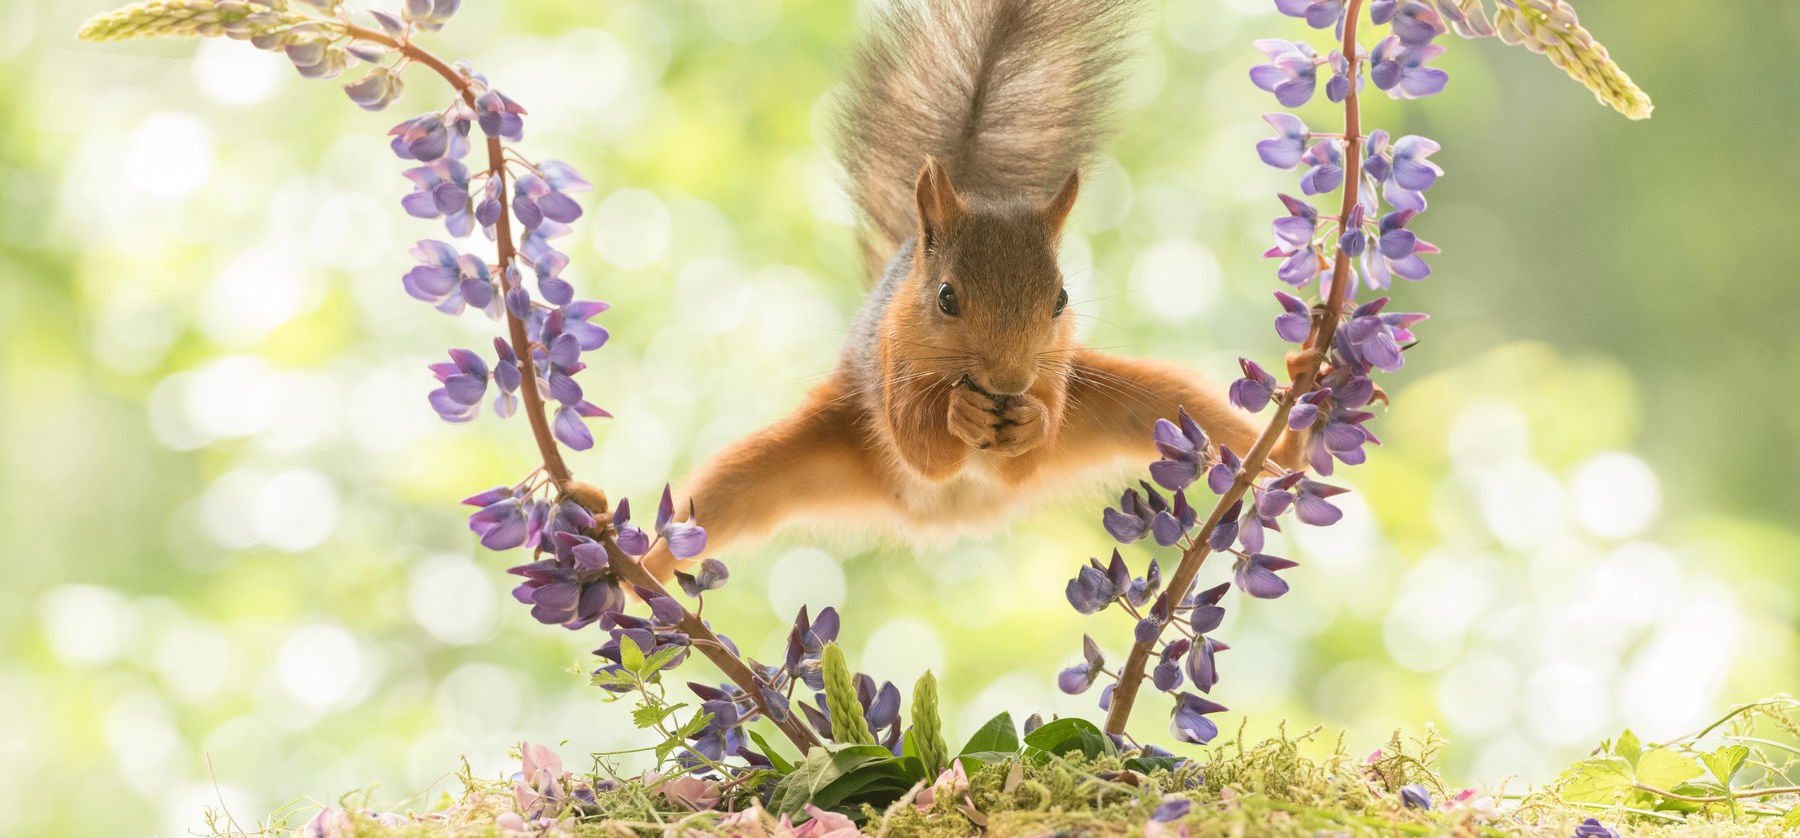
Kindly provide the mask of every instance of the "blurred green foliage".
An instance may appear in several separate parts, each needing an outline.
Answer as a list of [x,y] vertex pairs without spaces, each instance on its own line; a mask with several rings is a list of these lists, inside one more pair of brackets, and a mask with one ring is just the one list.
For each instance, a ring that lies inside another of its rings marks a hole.
[[[453,499],[518,475],[532,456],[523,426],[442,427],[423,402],[441,347],[484,343],[486,323],[450,321],[400,293],[407,244],[434,231],[397,210],[403,183],[380,133],[441,95],[419,76],[396,114],[366,114],[268,56],[231,42],[77,45],[72,32],[105,3],[0,3],[0,463],[6,584],[0,594],[0,832],[56,835],[77,808],[96,834],[179,834],[209,802],[252,817],[300,795],[322,800],[376,782],[376,797],[397,801],[451,775],[466,752],[478,773],[494,774],[520,737],[586,752],[632,747],[632,726],[569,671],[599,640],[537,625],[505,595],[507,557],[476,554]],[[1691,727],[1717,705],[1794,686],[1798,518],[1788,483],[1800,463],[1800,423],[1788,379],[1800,356],[1787,206],[1800,187],[1792,130],[1800,121],[1800,7],[1770,2],[1693,6],[1586,0],[1583,19],[1660,105],[1649,123],[1623,121],[1538,58],[1491,43],[1449,42],[1450,94],[1420,103],[1375,103],[1369,122],[1441,140],[1446,177],[1420,233],[1445,248],[1430,282],[1398,288],[1397,308],[1434,313],[1378,427],[1387,445],[1360,470],[1344,526],[1293,538],[1292,596],[1234,607],[1217,695],[1260,732],[1283,718],[1354,726],[1374,748],[1393,726],[1435,720],[1452,740],[1450,771],[1467,779],[1538,778],[1628,724],[1650,740]],[[473,0],[434,44],[467,58],[531,111],[529,150],[579,166],[598,186],[570,247],[578,288],[617,304],[590,388],[619,416],[573,467],[614,494],[649,494],[736,435],[778,416],[829,368],[863,285],[825,134],[828,96],[859,17],[845,0]],[[1237,354],[1280,351],[1267,326],[1274,268],[1258,258],[1287,177],[1255,162],[1266,102],[1245,80],[1250,38],[1306,32],[1256,0],[1177,1],[1164,6],[1132,71],[1121,135],[1092,171],[1065,258],[1092,345],[1179,359],[1224,378]],[[997,709],[1095,714],[1090,699],[1055,695],[1051,677],[1087,632],[1121,652],[1130,627],[1081,619],[1062,604],[1061,585],[1080,559],[1106,550],[1095,489],[986,537],[910,546],[853,534],[795,534],[733,560],[734,580],[707,609],[746,649],[772,655],[799,604],[846,606],[845,643],[867,670],[905,684],[927,666],[941,675],[946,736],[957,740]],[[1164,708],[1146,701],[1139,732],[1157,736]]]

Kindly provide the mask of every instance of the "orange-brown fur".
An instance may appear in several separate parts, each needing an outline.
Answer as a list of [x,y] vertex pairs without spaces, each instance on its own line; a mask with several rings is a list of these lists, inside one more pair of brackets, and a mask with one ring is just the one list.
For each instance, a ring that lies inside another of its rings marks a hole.
[[[853,80],[845,121],[845,167],[881,258],[893,257],[829,379],[811,390],[792,415],[729,446],[699,470],[684,486],[714,551],[763,537],[787,521],[805,518],[872,521],[906,530],[989,523],[1090,473],[1128,459],[1152,460],[1151,423],[1184,407],[1216,442],[1247,452],[1258,432],[1250,417],[1229,405],[1220,388],[1173,364],[1107,355],[1081,346],[1074,335],[1072,310],[1057,310],[1064,282],[1057,266],[1058,239],[1078,192],[1077,166],[1097,142],[1101,112],[1112,87],[1119,35],[1137,0],[931,0],[922,6],[897,6],[882,23]],[[665,577],[676,563],[660,550],[649,561]],[[1288,439],[1277,450],[1277,459],[1292,463],[1299,447]],[[939,305],[947,285],[955,313]]]

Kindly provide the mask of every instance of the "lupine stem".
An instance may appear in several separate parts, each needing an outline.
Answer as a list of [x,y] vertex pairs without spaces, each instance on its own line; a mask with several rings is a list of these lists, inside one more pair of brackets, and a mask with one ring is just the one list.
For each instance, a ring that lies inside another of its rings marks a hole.
[[[547,418],[546,407],[538,387],[531,344],[525,323],[508,309],[506,315],[509,338],[521,368],[520,398],[542,460],[542,468],[559,493],[580,503],[602,521],[607,521],[605,496],[577,482],[563,459]],[[679,627],[692,644],[755,702],[772,722],[776,717],[765,704],[758,676],[722,642],[698,614],[684,607]],[[468,79],[436,55],[403,39],[395,38],[377,30],[346,23],[343,30],[353,38],[381,44],[434,71],[457,90],[466,103],[474,108],[476,96]],[[609,565],[622,579],[653,596],[669,596],[665,586],[635,558],[620,549],[611,531],[604,531],[601,538],[609,557]],[[502,277],[517,256],[510,226],[510,213],[503,210],[497,218],[495,234],[499,272]],[[791,712],[775,725],[803,754],[819,742]],[[487,161],[493,177],[501,178],[502,195],[506,184],[506,151],[498,136],[486,138]]]
[[[572,482],[572,474],[563,460],[549,423],[544,402],[539,391],[534,359],[525,323],[508,309],[506,315],[510,342],[519,360],[521,375],[520,395],[522,406],[532,430],[544,469],[559,492],[566,492]],[[434,54],[405,40],[393,38],[382,32],[352,24],[344,24],[345,31],[354,38],[379,43],[399,51],[407,58],[430,68],[456,89],[467,104],[474,108],[476,96],[467,78]],[[495,234],[499,272],[502,278],[517,255],[510,228],[510,213],[503,210],[497,218]],[[505,195],[506,175],[504,146],[499,138],[490,136],[486,141],[487,160],[493,177],[499,178]]]
[[[1286,429],[1288,415],[1300,397],[1312,391],[1331,346],[1352,283],[1350,256],[1340,247],[1335,256],[1328,301],[1314,311],[1312,328],[1299,357],[1298,370],[1290,368],[1292,383],[1277,401],[1274,415],[1246,454],[1231,486],[1218,500],[1172,574],[1166,589],[1176,605],[1184,597],[1211,551],[1208,546],[1213,532],[1232,508],[1244,497]],[[1349,0],[1343,29],[1342,52],[1348,62],[1349,92],[1344,101],[1345,178],[1342,203],[1338,223],[1340,235],[1344,230],[1344,221],[1359,202],[1363,142],[1357,91],[1360,60],[1356,42],[1357,23],[1365,0]],[[1134,643],[1114,692],[1105,727],[1109,733],[1123,734],[1145,674],[1146,665],[1161,634],[1161,627],[1150,641]]]

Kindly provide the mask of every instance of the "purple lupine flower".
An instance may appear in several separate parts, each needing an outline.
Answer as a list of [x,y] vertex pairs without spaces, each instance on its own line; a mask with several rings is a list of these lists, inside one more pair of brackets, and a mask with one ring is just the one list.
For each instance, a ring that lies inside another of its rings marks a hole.
[[401,200],[402,208],[410,215],[424,219],[443,218],[447,230],[453,237],[462,238],[473,232],[475,220],[469,192],[469,171],[460,161],[440,156],[423,166],[406,169],[403,175],[414,184],[414,190]]
[[1216,524],[1209,537],[1208,546],[1213,552],[1221,552],[1227,550],[1236,539],[1239,524],[1237,518],[1243,506],[1243,500],[1239,498],[1224,514],[1220,521]]
[[1192,800],[1181,797],[1174,797],[1164,801],[1152,812],[1150,819],[1155,822],[1164,823],[1174,821],[1186,816],[1192,808]]
[[1300,181],[1302,193],[1309,196],[1334,192],[1342,182],[1344,173],[1343,164],[1342,140],[1334,138],[1315,143],[1300,160],[1309,166]]
[[498,551],[514,548],[535,540],[530,526],[538,503],[524,498],[518,490],[500,487],[463,499],[462,504],[479,507],[468,519],[470,529],[478,535],[483,546]]
[[1262,118],[1276,130],[1276,137],[1259,141],[1256,146],[1259,157],[1268,165],[1281,169],[1291,169],[1299,163],[1306,150],[1306,144],[1310,141],[1311,135],[1305,124],[1297,117],[1286,113],[1268,113]]
[[1320,387],[1301,396],[1295,403],[1290,411],[1287,424],[1290,430],[1299,431],[1312,427],[1317,421],[1320,411],[1320,405],[1326,403],[1332,393],[1331,387]]
[[1149,533],[1154,512],[1146,504],[1136,489],[1128,489],[1121,496],[1119,510],[1108,506],[1103,513],[1103,526],[1114,539],[1121,543],[1131,543],[1139,540]]
[[1287,16],[1304,19],[1311,27],[1318,29],[1332,28],[1340,23],[1344,17],[1346,5],[1344,0],[1275,0],[1276,10]]
[[429,365],[433,374],[443,386],[430,392],[428,399],[432,407],[445,421],[458,423],[470,421],[477,415],[480,401],[485,395],[489,374],[486,364],[476,353],[463,349],[454,349],[449,352],[452,363],[436,363]]
[[1278,384],[1274,376],[1249,359],[1240,357],[1239,362],[1245,376],[1233,382],[1229,389],[1229,398],[1232,404],[1253,413],[1261,411],[1269,402]]
[[1139,643],[1152,643],[1160,634],[1162,627],[1170,621],[1172,614],[1167,592],[1157,597],[1154,603],[1135,627],[1135,641]]
[[460,6],[462,0],[405,0],[402,15],[405,21],[424,31],[438,31],[454,15]]
[[1619,838],[1619,833],[1605,826],[1595,818],[1589,817],[1578,826],[1573,834],[1573,838]]
[[1147,569],[1145,576],[1133,579],[1124,594],[1126,601],[1135,607],[1141,607],[1157,595],[1161,584],[1160,566],[1156,560],[1152,559]]
[[1178,741],[1194,744],[1206,744],[1218,735],[1218,727],[1205,715],[1227,711],[1227,707],[1195,694],[1185,692],[1178,694],[1170,728],[1171,735]]
[[688,596],[698,598],[706,591],[716,589],[724,585],[729,578],[729,571],[725,564],[716,559],[709,558],[702,561],[696,573],[691,574],[677,570],[674,575],[682,589]]
[[[1404,363],[1402,347],[1416,338],[1410,328],[1429,317],[1419,313],[1383,313],[1382,310],[1389,298],[1384,297],[1358,306],[1344,327],[1343,340],[1357,360],[1374,368],[1389,372],[1399,369]],[[1371,396],[1373,391],[1371,382],[1369,389]]]
[[474,218],[481,227],[485,236],[491,241],[496,238],[496,225],[502,212],[503,185],[500,178],[490,176],[485,182],[481,199],[474,206]]
[[[1349,62],[1340,50],[1332,50],[1328,55],[1328,63],[1333,71],[1325,86],[1325,94],[1328,100],[1334,104],[1343,102],[1347,97],[1351,89],[1351,79],[1349,75]],[[1358,76],[1357,82],[1360,86],[1362,77]]]
[[1377,25],[1385,25],[1391,21],[1398,4],[1398,0],[1372,0],[1369,7],[1371,22]]
[[512,592],[515,599],[530,606],[533,618],[548,625],[561,625],[570,630],[582,628],[610,613],[615,613],[625,606],[625,597],[615,581],[603,574],[585,573],[552,558],[508,569],[509,573],[525,578]]
[[1159,657],[1159,661],[1152,671],[1152,683],[1159,691],[1170,692],[1180,687],[1184,678],[1181,665],[1181,660],[1191,646],[1191,642],[1184,638],[1179,638],[1164,645]]
[[1432,798],[1428,790],[1421,784],[1408,784],[1399,789],[1400,796],[1405,806],[1425,810],[1431,810],[1433,806]]
[[1442,169],[1426,158],[1440,148],[1438,144],[1424,137],[1409,135],[1389,145],[1387,132],[1379,130],[1371,133],[1366,148],[1365,173],[1381,187],[1381,196],[1398,211],[1422,211],[1427,207],[1423,194],[1443,173]]
[[[865,702],[865,719],[872,731],[878,731],[884,728],[892,727],[898,723],[901,706],[901,698],[897,687],[891,682],[884,682],[876,692],[872,700]],[[865,675],[863,683],[874,683]]]
[[389,135],[393,137],[389,145],[396,155],[402,159],[430,162],[441,158],[460,159],[468,154],[467,132],[469,124],[459,119],[446,120],[442,114],[434,112],[412,118],[390,129]]
[[349,66],[350,55],[346,47],[315,37],[288,43],[284,48],[285,54],[302,77],[310,79],[333,79]]
[[629,498],[621,498],[614,511],[612,524],[616,532],[616,542],[623,552],[634,557],[642,557],[650,551],[650,539],[644,531],[631,523]]
[[1290,214],[1273,220],[1272,227],[1275,236],[1278,241],[1297,248],[1310,244],[1314,239],[1317,231],[1318,215],[1317,209],[1309,203],[1285,194],[1279,194],[1278,197]]
[[1255,66],[1250,70],[1250,78],[1257,87],[1274,94],[1279,103],[1290,108],[1305,104],[1312,96],[1316,86],[1316,67],[1318,56],[1311,46],[1305,43],[1276,39],[1259,39],[1252,44],[1269,59],[1269,63]]
[[1165,419],[1158,419],[1153,429],[1153,439],[1161,458],[1149,466],[1151,477],[1159,485],[1171,491],[1180,491],[1190,485],[1197,477],[1209,444],[1209,438],[1182,406],[1178,408],[1178,425]]
[[1277,575],[1277,571],[1295,567],[1299,563],[1284,558],[1257,553],[1238,561],[1235,573],[1235,580],[1238,587],[1250,596],[1263,599],[1275,599],[1285,594],[1289,588],[1288,583]]
[[1351,257],[1357,257],[1364,252],[1367,242],[1367,234],[1363,229],[1365,216],[1363,204],[1359,203],[1352,208],[1343,225],[1345,231],[1339,236],[1338,244],[1340,251]]
[[1402,188],[1421,193],[1430,188],[1443,173],[1441,168],[1427,158],[1442,147],[1436,142],[1422,136],[1406,135],[1394,141],[1392,153],[1393,181]]
[[1098,679],[1104,666],[1104,658],[1091,636],[1083,636],[1083,661],[1061,671],[1057,679],[1059,689],[1066,694],[1074,695],[1083,693]]
[[586,401],[582,401],[575,405],[559,407],[552,420],[552,432],[554,437],[563,444],[576,451],[585,451],[592,447],[594,440],[592,434],[585,425],[584,418],[607,418],[612,414]]
[[546,220],[566,224],[580,217],[582,210],[576,202],[544,178],[532,173],[528,173],[519,177],[514,185],[514,195],[512,205],[514,215],[527,230],[538,227]]
[[656,523],[656,531],[676,559],[686,559],[695,557],[705,550],[706,536],[704,528],[694,523],[694,511],[691,501],[689,520],[684,522],[673,521],[674,507],[670,488],[665,484]]
[[504,338],[494,337],[493,342],[496,352],[497,360],[492,373],[492,377],[498,391],[493,404],[496,414],[503,418],[507,418],[515,414],[519,400],[515,394],[522,382],[522,374],[517,356],[510,344]]
[[1229,491],[1242,465],[1242,461],[1228,445],[1221,445],[1219,451],[1219,459],[1208,472],[1208,486],[1216,494],[1222,495]]
[[1369,77],[1377,87],[1397,99],[1415,99],[1440,93],[1447,85],[1448,75],[1445,71],[1425,65],[1443,53],[1445,48],[1434,44],[1406,46],[1396,36],[1390,36],[1377,44],[1371,53]]
[[1225,609],[1218,604],[1231,587],[1228,581],[1201,593],[1196,597],[1195,604],[1189,615],[1190,626],[1197,635],[1204,635],[1218,628],[1225,616]]
[[546,248],[539,259],[533,260],[532,266],[537,278],[539,292],[548,303],[561,307],[572,302],[575,288],[560,276],[562,270],[569,263],[569,258],[563,253],[552,248]]
[[1084,565],[1066,586],[1065,593],[1067,599],[1078,612],[1084,614],[1093,614],[1103,609],[1110,604],[1114,596],[1103,570],[1093,566]]
[[1229,649],[1228,645],[1209,637],[1203,637],[1193,645],[1185,660],[1185,670],[1188,680],[1203,693],[1210,693],[1211,688],[1217,684],[1218,680],[1215,656],[1217,652]]
[[343,86],[346,94],[352,101],[365,110],[376,111],[384,109],[391,104],[401,95],[404,86],[401,76],[385,65],[373,68],[358,80]]
[[490,88],[477,95],[475,102],[476,121],[486,135],[516,142],[522,139],[523,114],[527,113],[523,107],[498,91]]
[[1277,269],[1277,278],[1297,288],[1304,287],[1321,274],[1326,269],[1327,263],[1323,254],[1315,245],[1309,243],[1301,247],[1291,249],[1276,245],[1263,253],[1264,258],[1283,258]]
[[1301,298],[1276,290],[1275,297],[1282,305],[1284,313],[1276,317],[1274,322],[1276,334],[1284,340],[1294,343],[1304,343],[1311,330],[1311,309]]
[[1410,46],[1419,46],[1428,44],[1438,35],[1446,31],[1446,26],[1436,10],[1430,6],[1417,0],[1405,0],[1396,8],[1391,21],[1392,31],[1401,42]]
[[[1198,513],[1188,502],[1184,492],[1179,490],[1174,493],[1174,503],[1166,509],[1158,509],[1151,523],[1152,536],[1159,546],[1168,547],[1173,546],[1193,528],[1198,519]],[[1151,569],[1155,570],[1154,560]]]
[[1391,277],[1396,276],[1415,281],[1425,279],[1432,270],[1419,254],[1436,254],[1439,248],[1420,239],[1404,226],[1417,214],[1412,210],[1401,210],[1382,216],[1378,223],[1376,246],[1363,254],[1361,261],[1371,287],[1383,290],[1391,285]]
[[1296,517],[1304,523],[1314,526],[1330,526],[1342,518],[1342,510],[1324,499],[1349,491],[1343,488],[1320,483],[1306,479],[1301,479],[1294,494],[1294,505]]

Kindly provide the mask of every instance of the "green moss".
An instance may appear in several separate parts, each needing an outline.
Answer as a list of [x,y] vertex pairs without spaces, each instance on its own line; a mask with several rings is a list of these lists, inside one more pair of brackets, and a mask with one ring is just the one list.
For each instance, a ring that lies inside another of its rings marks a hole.
[[[1215,743],[1205,760],[1145,776],[1125,769],[1122,757],[1070,758],[991,764],[972,774],[963,793],[943,792],[922,808],[912,794],[881,810],[864,806],[862,831],[885,838],[961,838],[982,832],[990,836],[1065,835],[1071,838],[1185,833],[1196,838],[1233,836],[1387,838],[1394,836],[1570,836],[1582,820],[1593,815],[1625,835],[1665,838],[1757,838],[1789,834],[1783,817],[1747,817],[1734,823],[1722,813],[1699,813],[1680,821],[1669,815],[1563,802],[1551,790],[1492,805],[1467,801],[1449,804],[1461,788],[1445,781],[1433,767],[1443,743],[1432,731],[1409,741],[1398,734],[1374,757],[1348,754],[1341,738],[1324,743],[1317,729],[1254,743],[1237,740]],[[571,836],[752,835],[722,822],[720,813],[681,812],[640,781],[631,781],[599,794],[595,814],[573,816],[564,822]],[[464,777],[465,793],[437,819],[396,824],[356,815],[354,835],[378,838],[457,838],[496,835],[495,818],[514,810],[508,784]],[[1193,805],[1185,817],[1166,825],[1150,825],[1150,814],[1171,797],[1186,797]],[[1395,790],[1412,782],[1426,787],[1438,805],[1430,812],[1404,807]],[[283,834],[299,824],[276,822],[258,834]],[[762,821],[768,835],[781,835],[776,818]],[[346,800],[345,810],[367,809],[360,801]]]

